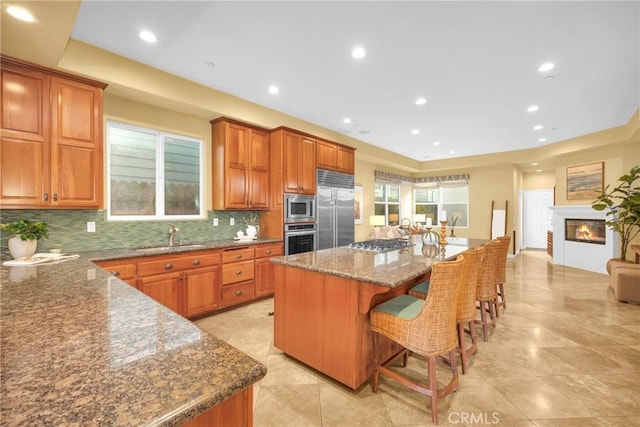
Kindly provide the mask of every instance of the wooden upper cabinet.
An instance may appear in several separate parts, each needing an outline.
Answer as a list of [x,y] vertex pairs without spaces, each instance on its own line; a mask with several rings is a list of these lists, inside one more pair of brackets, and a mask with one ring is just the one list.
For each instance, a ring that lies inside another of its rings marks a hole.
[[102,100],[104,84],[2,56],[0,64],[2,87],[0,122],[0,205],[4,208],[98,208],[102,205],[103,193],[103,159]]
[[213,209],[256,210],[269,208],[269,132],[265,129],[224,118],[220,118],[212,121],[213,160]]
[[316,194],[316,158],[315,139],[285,129],[283,136],[283,191],[287,193]]
[[329,141],[317,140],[316,143],[316,154],[317,160],[316,164],[317,168],[335,171],[350,174],[354,174],[355,169],[354,164],[354,149],[330,142]]

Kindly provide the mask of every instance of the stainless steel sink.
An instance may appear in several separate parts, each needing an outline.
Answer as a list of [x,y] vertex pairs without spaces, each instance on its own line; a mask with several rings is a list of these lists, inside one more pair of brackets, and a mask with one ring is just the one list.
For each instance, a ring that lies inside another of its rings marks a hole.
[[134,249],[138,252],[159,252],[172,250],[177,249],[194,249],[201,248],[205,245],[201,244],[186,244],[188,245],[165,246],[147,247]]

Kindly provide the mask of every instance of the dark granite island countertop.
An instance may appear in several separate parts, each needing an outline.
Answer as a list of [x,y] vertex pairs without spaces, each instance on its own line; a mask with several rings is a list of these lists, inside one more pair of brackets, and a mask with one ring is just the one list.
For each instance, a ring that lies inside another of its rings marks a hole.
[[318,272],[361,281],[377,285],[392,288],[403,284],[430,271],[432,264],[438,261],[453,259],[467,249],[484,244],[487,240],[480,239],[448,238],[449,244],[445,246],[443,251],[433,246],[424,246],[417,235],[415,245],[403,249],[380,253],[367,252],[357,249],[352,249],[346,246],[272,258],[271,262],[278,264],[305,269]]
[[55,264],[26,267],[1,267],[2,278],[0,290],[1,402],[0,420],[2,425],[99,425],[103,426],[178,425],[218,404],[261,379],[266,373],[266,367],[233,347],[200,329],[192,323],[102,270],[84,257]]

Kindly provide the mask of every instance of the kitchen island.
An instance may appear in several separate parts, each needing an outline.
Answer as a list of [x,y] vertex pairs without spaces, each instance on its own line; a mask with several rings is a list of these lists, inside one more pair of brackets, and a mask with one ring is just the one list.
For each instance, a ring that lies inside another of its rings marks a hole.
[[[295,358],[354,390],[363,385],[373,375],[375,364],[368,314],[373,307],[398,295],[406,293],[412,286],[429,277],[431,267],[434,262],[452,259],[467,249],[483,244],[487,240],[471,239],[452,239],[442,252],[419,242],[408,248],[381,253],[372,253],[346,247],[333,248],[273,258],[275,278],[274,309],[274,345],[290,356]],[[385,360],[399,350],[398,345],[381,336],[378,347],[378,360]]]
[[1,267],[2,278],[0,290],[1,402],[0,419],[3,425],[91,425],[114,426],[236,425],[252,425],[253,384],[266,375],[266,367],[223,341],[203,331],[193,324],[90,262],[96,254],[54,264],[24,267]]

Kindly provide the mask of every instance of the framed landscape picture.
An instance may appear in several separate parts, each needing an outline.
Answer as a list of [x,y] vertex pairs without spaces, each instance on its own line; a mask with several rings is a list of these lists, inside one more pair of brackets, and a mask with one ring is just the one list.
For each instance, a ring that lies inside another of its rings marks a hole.
[[355,186],[354,197],[354,224],[363,224],[363,186]]
[[594,199],[602,194],[603,190],[604,174],[604,162],[597,162],[583,165],[567,167],[567,200],[588,199]]

